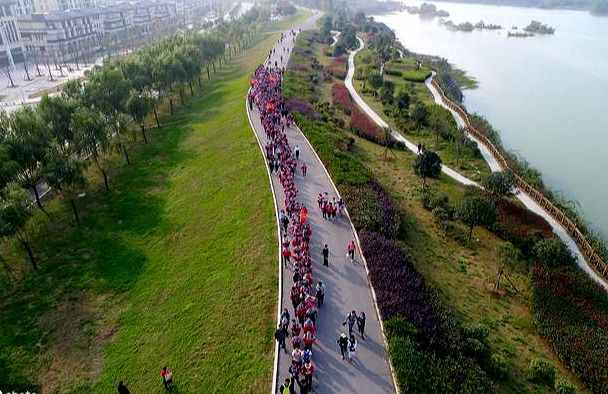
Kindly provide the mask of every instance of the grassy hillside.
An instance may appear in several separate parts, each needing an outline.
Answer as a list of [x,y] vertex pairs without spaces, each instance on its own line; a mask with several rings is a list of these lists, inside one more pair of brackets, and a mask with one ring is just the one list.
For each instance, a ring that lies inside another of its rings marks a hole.
[[[158,370],[165,365],[173,369],[178,392],[263,392],[269,388],[272,369],[274,316],[277,286],[275,225],[272,201],[263,160],[243,108],[250,75],[273,44],[283,23],[262,34],[263,41],[222,69],[203,86],[204,93],[191,101],[161,129],[151,133],[152,144],[139,146],[132,156],[132,166],[123,166],[112,175],[112,193],[103,193],[97,178],[92,181],[83,209],[83,226],[74,229],[62,204],[57,201],[48,202],[53,221],[38,215],[33,243],[42,267],[39,273],[30,273],[14,287],[5,287],[6,295],[0,303],[0,367],[3,371],[0,389],[33,389],[47,393],[112,393],[118,381],[123,379],[134,393],[163,393]],[[4,255],[12,265],[17,265],[23,256],[7,244]]]

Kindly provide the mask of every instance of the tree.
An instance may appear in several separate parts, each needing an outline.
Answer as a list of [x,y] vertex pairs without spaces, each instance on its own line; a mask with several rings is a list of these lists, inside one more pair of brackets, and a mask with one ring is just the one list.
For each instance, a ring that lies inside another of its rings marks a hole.
[[[113,130],[116,134],[120,134],[119,114],[126,113],[126,104],[131,88],[130,83],[124,77],[121,71],[115,68],[107,67],[95,72],[91,75],[87,84],[85,85],[84,92],[85,103],[91,107],[95,108],[103,114],[107,122],[112,126]],[[130,165],[130,161],[126,145],[120,142],[117,147],[122,151],[126,163]]]
[[148,142],[145,130],[145,119],[147,115],[151,110],[153,105],[151,100],[147,97],[133,91],[127,102],[127,111],[136,122],[140,125],[143,138],[146,145]]
[[412,118],[415,122],[417,127],[419,128],[425,125],[427,121],[428,111],[425,105],[421,103],[417,104],[416,104],[412,111],[411,116]]
[[376,73],[371,73],[367,78],[369,83],[371,87],[374,91],[374,95],[376,95],[378,90],[382,87],[384,82],[382,77],[380,74]]
[[87,108],[80,108],[74,114],[72,121],[72,126],[75,132],[76,151],[85,156],[90,156],[103,177],[106,191],[110,191],[107,172],[104,166],[104,160],[110,152],[111,145],[110,142],[110,136],[108,130],[105,126],[104,122],[99,113]]
[[426,178],[429,177],[436,178],[440,176],[441,170],[441,166],[442,162],[438,154],[432,151],[426,150],[418,155],[414,163],[414,169],[416,174],[422,178],[423,188],[426,188]]
[[507,267],[511,267],[519,261],[522,257],[521,253],[517,247],[513,246],[510,242],[506,242],[499,245],[498,250],[498,255],[499,261],[495,283],[494,290],[497,291],[500,289],[500,283],[503,276],[506,276],[513,289],[517,292],[517,288],[509,278],[508,274],[505,275],[505,270]]
[[11,114],[9,135],[7,136],[6,140],[12,161],[16,164],[17,171],[17,175],[16,179],[23,188],[28,189],[33,193],[37,205],[44,213],[48,215],[42,204],[39,191],[37,187],[42,178],[43,171],[46,161],[46,148],[49,144],[51,139],[48,129],[33,108],[29,107],[23,107]]
[[401,111],[405,111],[409,108],[410,102],[410,98],[409,94],[405,91],[402,90],[398,92],[398,93],[395,100],[398,108]]
[[76,199],[79,193],[86,185],[86,179],[84,175],[85,161],[77,159],[77,155],[67,152],[57,144],[53,144],[50,148],[48,153],[49,159],[46,170],[46,178],[50,186],[57,190],[70,205],[73,213],[76,224],[79,225],[80,221],[78,210],[76,204]]
[[468,240],[470,243],[474,227],[479,226],[489,226],[495,223],[497,218],[496,207],[492,201],[480,196],[471,195],[464,198],[457,210],[457,217],[469,227]]
[[501,171],[499,172],[493,172],[484,180],[483,184],[484,188],[494,201],[496,204],[503,198],[512,195],[513,191],[515,187],[515,179],[513,175],[510,171]]
[[78,104],[74,99],[62,95],[53,97],[46,95],[42,98],[36,110],[45,124],[49,129],[50,133],[63,151],[68,150],[73,141],[74,137],[71,127],[71,118]]
[[13,184],[9,186],[7,191],[2,199],[0,199],[0,237],[5,238],[10,238],[15,237],[27,253],[32,267],[35,271],[39,268],[30,244],[28,235],[25,229],[26,225],[32,214],[28,206],[29,199],[25,191]]
[[573,265],[576,261],[576,259],[568,247],[558,238],[552,238],[550,239],[544,239],[537,242],[533,248],[533,254],[541,263],[549,267],[555,267]]

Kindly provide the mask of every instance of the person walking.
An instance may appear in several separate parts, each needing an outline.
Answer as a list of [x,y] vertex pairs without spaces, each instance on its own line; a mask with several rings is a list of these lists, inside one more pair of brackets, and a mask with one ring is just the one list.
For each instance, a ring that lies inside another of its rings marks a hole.
[[357,342],[355,337],[354,334],[351,334],[349,339],[348,340],[348,361],[353,362],[357,347]]
[[117,390],[118,394],[130,394],[130,392],[126,385],[122,382],[124,381],[120,381],[117,387]]
[[365,329],[366,317],[365,312],[360,312],[360,313],[357,317],[357,324],[358,330],[360,334],[362,339],[365,339],[365,335],[364,333]]
[[357,316],[355,311],[353,310],[347,315],[345,320],[342,325],[348,325],[349,333],[350,337],[353,333],[353,327],[357,320]]
[[343,360],[345,360],[347,354],[348,348],[348,338],[345,333],[341,333],[337,341],[342,357]]
[[303,365],[303,373],[304,377],[303,381],[303,385],[305,388],[302,392],[311,392],[312,390],[312,382],[313,374],[315,369],[314,364],[311,362],[313,361],[309,361]]
[[307,167],[305,163],[302,163],[301,169],[303,177],[306,177],[307,171]]
[[328,262],[329,252],[328,246],[329,245],[325,244],[323,250],[322,249],[323,260],[323,264],[324,266],[328,266]]
[[325,291],[325,287],[324,285],[320,280],[316,286],[316,291],[315,293],[317,301],[317,307],[319,308],[323,305],[324,301]]
[[283,247],[282,255],[283,257],[284,266],[287,268],[289,267],[290,263],[291,252],[290,251],[288,247]]
[[356,249],[354,240],[352,240],[348,243],[347,248],[347,254],[351,261],[351,263],[354,263],[355,261],[355,249]]
[[282,348],[283,350],[287,351],[286,346],[286,338],[288,333],[287,332],[284,326],[282,324],[280,325],[279,325],[274,335],[276,340],[277,340],[279,348],[280,349]]
[[298,145],[296,145],[294,150],[295,154],[296,161],[297,160],[299,160],[300,153],[300,149]]
[[167,368],[169,367],[165,366],[161,369],[160,375],[164,386],[166,391],[171,391],[173,386],[173,380],[172,371]]

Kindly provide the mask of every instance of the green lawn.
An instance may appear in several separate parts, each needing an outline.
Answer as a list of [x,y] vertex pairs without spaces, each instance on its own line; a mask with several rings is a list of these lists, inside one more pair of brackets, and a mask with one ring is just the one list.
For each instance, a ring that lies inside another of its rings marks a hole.
[[[114,164],[109,195],[101,191],[99,180],[94,178],[86,197],[81,200],[83,223],[77,230],[71,226],[69,213],[59,201],[48,202],[53,218],[49,223],[40,214],[34,219],[43,227],[33,235],[33,244],[42,268],[6,291],[0,305],[0,367],[2,374],[0,389],[6,384],[41,384],[44,393],[111,393],[122,378],[134,393],[162,393],[159,370],[164,364],[173,369],[178,392],[264,392],[270,388],[277,284],[276,235],[273,204],[263,160],[245,114],[245,98],[250,75],[278,37],[269,32],[257,46],[224,68],[203,85],[203,95],[193,99],[163,128],[150,134],[152,143],[132,150],[133,165]],[[22,264],[23,255],[7,244],[3,254],[11,264]]]

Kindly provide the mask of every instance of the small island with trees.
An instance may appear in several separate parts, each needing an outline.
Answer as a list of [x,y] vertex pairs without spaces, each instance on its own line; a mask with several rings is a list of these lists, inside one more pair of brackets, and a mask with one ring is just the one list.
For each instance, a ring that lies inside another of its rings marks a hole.
[[481,20],[475,24],[468,22],[457,24],[450,20],[442,19],[438,22],[450,30],[457,31],[467,32],[471,32],[474,30],[500,30],[504,28],[500,25],[492,24],[487,24],[482,20]]
[[417,14],[422,17],[429,18],[440,17],[442,18],[449,17],[450,14],[447,11],[438,9],[434,4],[424,3],[419,6],[421,7],[411,6],[406,6],[405,8],[408,13],[413,14]]
[[534,21],[531,21],[529,25],[524,28],[524,31],[534,34],[541,34],[550,35],[555,33],[555,28],[537,21],[533,20]]

